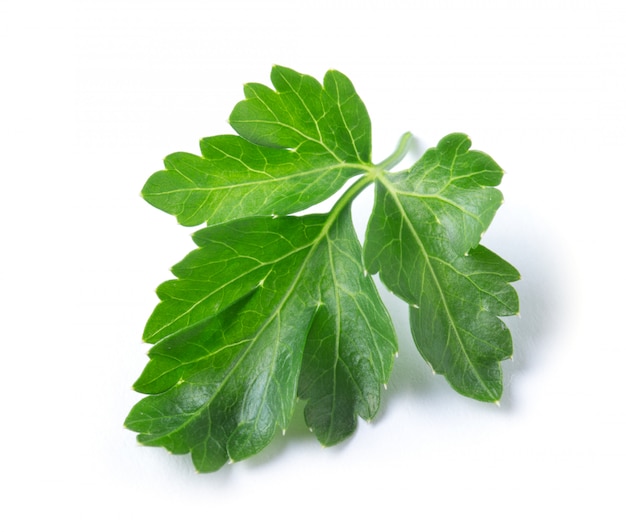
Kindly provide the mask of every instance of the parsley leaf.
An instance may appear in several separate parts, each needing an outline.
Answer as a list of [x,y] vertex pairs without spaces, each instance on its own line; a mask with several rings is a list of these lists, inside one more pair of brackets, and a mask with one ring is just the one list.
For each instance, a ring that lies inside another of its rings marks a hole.
[[328,71],[323,86],[313,78],[283,67],[275,66],[271,78],[277,90],[273,90],[263,85],[250,83],[245,86],[245,100],[236,105],[230,117],[230,123],[240,136],[224,135],[204,138],[200,144],[202,157],[186,153],[174,153],[165,159],[165,169],[152,175],[142,190],[143,197],[154,206],[176,216],[181,224],[191,226],[206,222],[214,224],[245,216],[294,213],[316,204],[332,195],[351,177],[363,172],[363,166],[371,161],[371,127],[368,113],[350,81],[338,71]]
[[[174,453],[190,453],[198,471],[209,472],[262,451],[280,429],[287,430],[297,398],[305,400],[305,421],[323,445],[334,445],[354,433],[358,418],[373,419],[379,407],[381,385],[388,382],[397,345],[394,328],[370,275],[378,273],[388,288],[409,304],[412,331],[419,353],[461,393],[482,401],[497,401],[502,393],[501,361],[512,356],[510,332],[498,317],[517,313],[518,298],[510,283],[520,278],[513,267],[478,243],[503,199],[496,187],[503,172],[488,155],[470,150],[470,140],[463,134],[448,135],[407,171],[390,171],[405,156],[411,135],[403,136],[396,152],[377,166],[370,161],[371,129],[368,114],[350,81],[341,73],[329,70],[322,85],[312,78],[277,65],[271,75],[275,90],[256,83],[245,85],[245,100],[236,105],[229,120],[238,135],[212,136],[201,141],[202,156],[178,153],[165,158],[166,169],[151,175],[142,192],[146,200],[188,225],[208,224],[193,235],[197,248],[171,269],[175,277],[157,287],[159,302],[145,326],[144,340],[153,344],[147,366],[133,387],[145,396],[130,412],[125,422],[143,444],[164,447]],[[351,220],[350,207],[353,199],[367,186],[376,183],[375,203],[362,250]],[[329,197],[352,177],[359,176],[327,214],[292,215]]]
[[470,140],[463,134],[452,134],[441,140],[435,149],[431,149],[408,171],[382,176],[377,181],[375,203],[366,238],[365,260],[371,274],[380,272],[382,280],[390,290],[411,304],[410,321],[414,340],[420,353],[431,365],[435,372],[442,373],[456,390],[465,395],[484,401],[497,401],[502,393],[502,379],[499,362],[511,356],[512,343],[509,331],[497,317],[514,314],[518,311],[517,293],[508,283],[518,280],[519,275],[513,267],[478,243],[502,201],[501,193],[492,187],[500,183],[502,171],[487,154],[469,150]]
[[240,460],[256,453],[269,443],[277,428],[286,429],[294,407],[299,382],[300,396],[309,400],[304,413],[321,442],[330,445],[348,436],[356,427],[356,414],[370,420],[378,410],[380,384],[387,381],[397,346],[393,326],[370,277],[364,276],[360,247],[347,209],[337,215],[312,215],[301,217],[251,217],[203,229],[194,238],[199,247],[174,269],[180,279],[169,283],[163,303],[186,301],[174,314],[171,307],[159,306],[154,314],[176,318],[152,337],[164,338],[149,353],[150,361],[134,388],[150,395],[137,405],[127,421],[128,427],[141,433],[139,442],[163,446],[174,452],[190,452],[199,471],[212,471],[230,459]]

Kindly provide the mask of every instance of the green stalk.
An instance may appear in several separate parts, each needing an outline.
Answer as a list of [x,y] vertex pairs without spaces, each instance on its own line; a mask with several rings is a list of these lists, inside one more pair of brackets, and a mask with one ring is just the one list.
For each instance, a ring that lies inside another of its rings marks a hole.
[[385,172],[392,168],[401,161],[407,154],[410,148],[410,144],[413,137],[410,132],[406,132],[400,139],[394,152],[388,157],[380,163],[376,165],[363,165],[364,175],[354,182],[339,199],[330,211],[328,220],[326,226],[328,229],[335,222],[341,212],[352,203],[353,200],[366,188],[375,181],[384,177]]
[[389,170],[399,163],[407,154],[410,148],[410,144],[413,137],[410,132],[406,132],[401,138],[395,151],[388,157],[376,166],[384,170]]
[[334,222],[342,211],[351,204],[354,199],[366,188],[375,181],[378,176],[377,167],[371,167],[365,174],[351,185],[335,204],[330,212],[329,219],[327,225],[330,227]]

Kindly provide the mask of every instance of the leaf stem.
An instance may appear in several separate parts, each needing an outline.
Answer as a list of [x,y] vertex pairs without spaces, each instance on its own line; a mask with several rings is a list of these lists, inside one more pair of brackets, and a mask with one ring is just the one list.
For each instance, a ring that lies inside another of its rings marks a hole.
[[335,204],[330,212],[330,216],[328,226],[332,225],[342,211],[351,204],[351,203],[360,193],[363,190],[376,180],[379,175],[380,171],[378,168],[373,166],[360,178],[351,185]]
[[410,147],[410,143],[413,137],[409,131],[402,135],[395,151],[388,157],[380,163],[376,165],[369,165],[363,168],[365,171],[364,175],[351,185],[332,208],[328,222],[328,228],[332,225],[339,215],[346,207],[350,205],[354,198],[359,195],[361,191],[368,187],[370,184],[383,177],[385,172],[391,169],[405,157]]
[[389,170],[401,161],[407,154],[409,150],[411,141],[414,138],[410,132],[406,132],[400,139],[397,146],[396,150],[388,157],[375,166],[384,170]]

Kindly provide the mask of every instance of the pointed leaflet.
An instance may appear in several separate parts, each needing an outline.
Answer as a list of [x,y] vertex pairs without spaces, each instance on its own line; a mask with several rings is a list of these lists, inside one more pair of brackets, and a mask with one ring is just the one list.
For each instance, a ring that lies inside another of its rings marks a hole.
[[436,148],[430,150],[408,171],[381,176],[377,182],[374,210],[368,228],[365,247],[365,260],[368,270],[373,273],[380,271],[381,279],[396,294],[411,304],[410,319],[413,336],[419,351],[436,372],[443,374],[454,388],[461,393],[480,400],[497,401],[503,388],[499,361],[511,357],[512,345],[509,331],[497,316],[513,315],[518,311],[518,301],[516,293],[509,283],[519,279],[517,271],[502,259],[478,244],[482,234],[488,226],[502,201],[501,193],[492,187],[500,183],[502,171],[492,159],[483,153],[469,150],[470,140],[463,134],[453,134],[442,139]]
[[387,383],[397,345],[393,325],[372,281],[365,273],[362,261],[362,250],[351,223],[349,210],[346,210],[331,228],[310,266],[319,285],[320,305],[312,323],[305,348],[304,357],[298,392],[300,398],[308,400],[304,412],[307,425],[312,428],[320,442],[327,446],[335,444],[352,434],[356,428],[356,415],[370,421],[378,411],[380,383]]
[[[150,394],[135,406],[125,422],[143,444],[163,446],[176,453],[191,452],[198,471],[215,471],[229,459],[240,460],[260,451],[272,438],[277,428],[286,428],[292,413],[300,377],[300,394],[308,400],[307,421],[323,443],[332,444],[349,435],[355,428],[356,414],[371,419],[378,406],[380,384],[387,381],[397,346],[391,322],[370,278],[364,276],[360,248],[347,209],[341,215],[315,215],[303,217],[247,218],[199,231],[194,237],[200,248],[189,255],[174,270],[179,279],[167,283],[167,289],[159,292],[165,301],[155,309],[155,315],[164,313],[152,338],[160,339],[150,352],[150,361],[135,386],[138,391]],[[187,305],[163,307],[169,300],[185,301]],[[178,313],[166,326],[167,316]]]
[[165,169],[152,175],[142,190],[143,197],[154,206],[176,216],[181,224],[191,226],[206,222],[210,225],[245,216],[294,213],[318,203],[333,194],[351,177],[363,172],[370,162],[371,142],[371,125],[367,111],[348,78],[334,70],[326,73],[323,86],[313,78],[276,65],[270,75],[276,91],[260,84],[245,85],[245,99],[235,106],[229,121],[239,135],[223,135],[206,138],[201,141],[201,156],[184,153],[173,153],[165,159]]

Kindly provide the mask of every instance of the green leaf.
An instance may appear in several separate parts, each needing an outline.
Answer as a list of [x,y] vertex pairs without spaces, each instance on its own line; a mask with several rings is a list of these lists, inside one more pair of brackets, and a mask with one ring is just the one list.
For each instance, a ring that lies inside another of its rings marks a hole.
[[361,247],[354,232],[348,209],[339,215],[313,215],[304,217],[248,218],[205,229],[194,235],[200,247],[173,269],[179,277],[159,293],[165,301],[186,301],[186,306],[158,306],[154,315],[173,317],[168,325],[152,336],[162,338],[149,353],[150,361],[135,385],[135,390],[152,395],[139,402],[126,420],[127,427],[140,433],[138,438],[143,444],[164,446],[173,452],[190,452],[199,471],[214,471],[229,459],[236,461],[257,453],[271,441],[277,429],[287,429],[299,387],[301,396],[309,401],[305,409],[307,422],[323,444],[334,444],[354,432],[357,415],[370,420],[378,410],[380,385],[388,380],[397,345],[391,321],[370,278],[364,275]]
[[283,67],[274,66],[271,78],[276,91],[260,84],[245,85],[245,100],[237,104],[230,117],[230,123],[240,136],[222,135],[203,139],[200,144],[202,156],[185,153],[174,153],[165,158],[165,169],[152,175],[142,190],[143,197],[154,206],[176,216],[181,224],[191,226],[203,223],[217,224],[239,217],[294,213],[316,204],[332,195],[351,177],[363,172],[370,162],[371,146],[371,127],[368,113],[350,81],[338,71],[328,71],[323,86],[313,78]]
[[502,380],[499,362],[512,356],[512,343],[509,331],[498,317],[518,313],[518,296],[509,283],[519,279],[519,274],[513,267],[478,243],[502,201],[501,193],[493,188],[501,181],[502,171],[490,157],[480,152],[469,150],[470,140],[463,134],[453,134],[442,139],[436,148],[429,150],[410,170],[381,176],[377,182],[374,210],[368,227],[365,249],[365,262],[370,273],[380,272],[381,278],[388,288],[411,305],[410,318],[413,337],[420,353],[430,364],[435,372],[443,374],[453,387],[462,394],[484,401],[498,401],[502,392]]
[[[130,412],[125,422],[142,444],[164,447],[174,453],[190,453],[198,471],[216,471],[228,461],[239,461],[257,453],[290,424],[297,398],[304,401],[304,420],[323,445],[334,445],[355,432],[359,418],[370,420],[378,413],[381,385],[388,382],[397,345],[394,328],[370,275],[380,273],[381,281],[410,305],[410,322],[415,343],[422,356],[462,394],[483,401],[497,401],[502,392],[501,362],[512,355],[512,338],[500,317],[518,313],[518,297],[510,283],[520,278],[515,268],[479,243],[503,199],[496,187],[503,176],[500,167],[486,154],[470,150],[470,140],[463,134],[448,135],[407,171],[391,172],[408,152],[411,136],[405,133],[395,152],[378,164],[371,163],[371,131],[368,113],[349,80],[341,73],[329,70],[322,84],[311,77],[277,65],[271,72],[273,89],[253,82],[245,86],[245,99],[237,104],[229,117],[236,134],[209,137],[200,141],[201,156],[177,152],[165,158],[165,169],[150,176],[141,194],[153,205],[173,215],[184,225],[208,224],[192,236],[197,247],[171,269],[174,277],[157,287],[159,302],[145,325],[143,339],[152,345],[146,367],[134,385],[137,391],[146,395]],[[362,249],[352,224],[350,208],[355,197],[370,184],[376,184],[375,202]],[[327,214],[292,215],[329,197],[354,176],[358,176]]]

